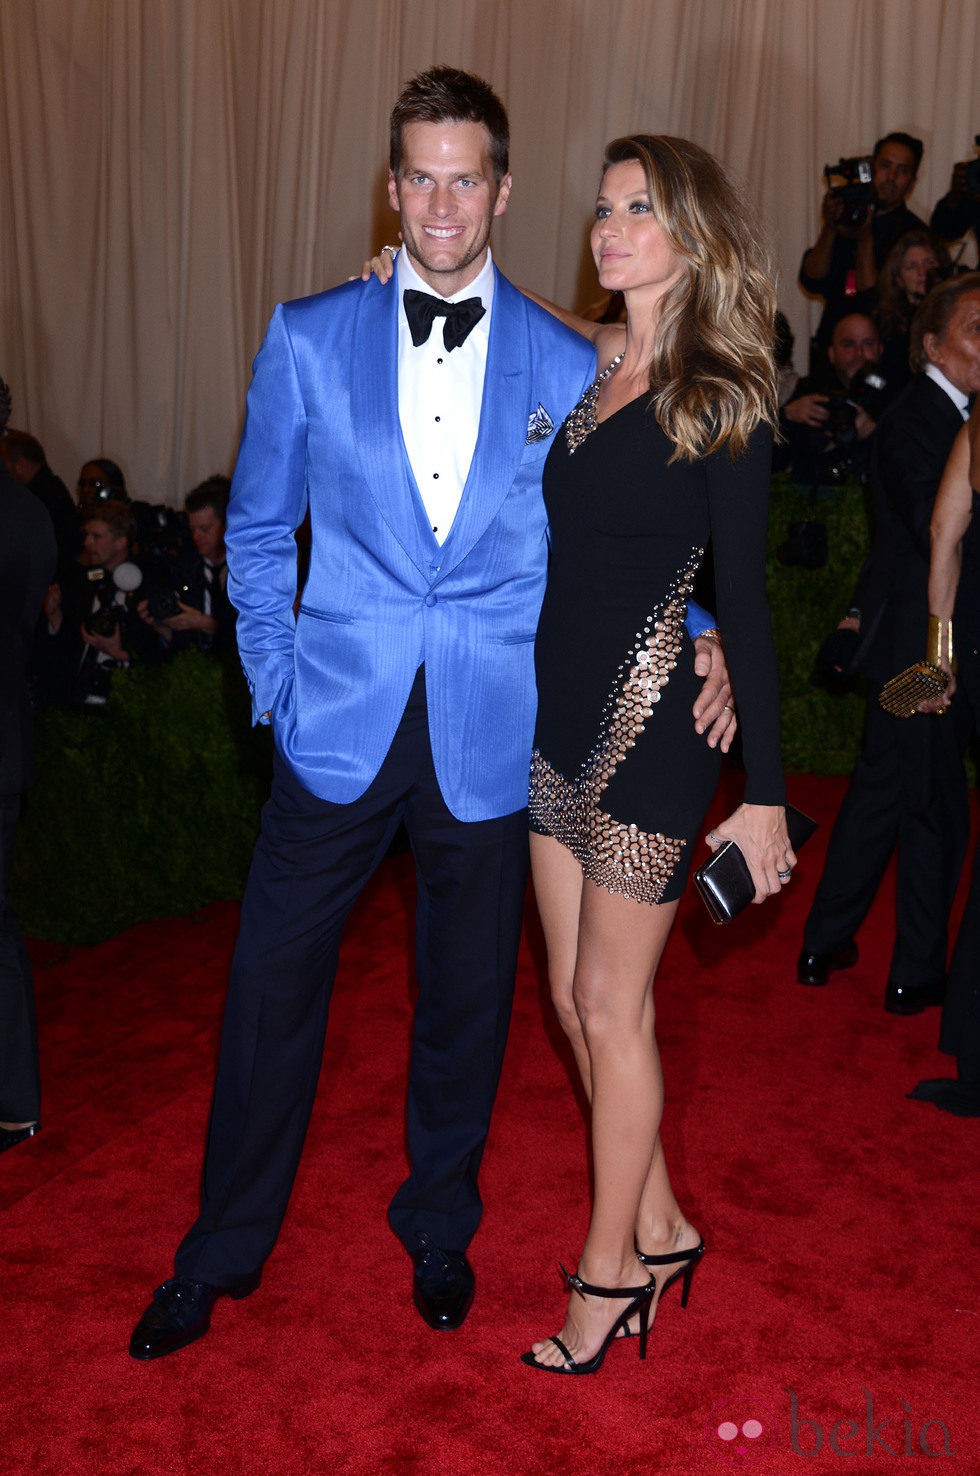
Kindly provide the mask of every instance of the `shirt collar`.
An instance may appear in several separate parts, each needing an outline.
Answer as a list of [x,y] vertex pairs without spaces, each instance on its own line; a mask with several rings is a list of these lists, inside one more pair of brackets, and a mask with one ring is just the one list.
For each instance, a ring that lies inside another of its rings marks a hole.
[[[449,302],[457,302],[476,296],[480,296],[488,318],[491,311],[495,281],[492,255],[488,247],[486,262],[476,278],[459,291],[443,299]],[[425,292],[431,296],[441,296],[426,282],[419,275],[412,266],[404,249],[399,249],[396,260],[396,274],[400,303],[400,313],[404,315],[403,293],[408,287]]]
[[930,378],[946,393],[956,406],[964,420],[968,419],[969,409],[969,397],[954,386],[936,365],[930,362],[926,367],[924,373]]

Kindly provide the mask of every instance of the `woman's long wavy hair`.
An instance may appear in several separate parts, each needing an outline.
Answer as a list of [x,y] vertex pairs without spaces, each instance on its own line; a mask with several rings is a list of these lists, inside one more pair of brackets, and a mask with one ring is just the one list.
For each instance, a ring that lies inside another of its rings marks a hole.
[[909,300],[900,278],[907,253],[913,248],[924,247],[931,251],[937,262],[937,280],[946,278],[949,268],[949,255],[943,243],[928,230],[916,228],[902,235],[890,250],[879,275],[877,290],[878,296],[875,318],[882,336],[898,333],[908,334],[918,304]]
[[769,260],[753,210],[715,158],[688,139],[666,136],[634,135],[613,140],[606,148],[603,169],[622,162],[638,161],[645,171],[652,213],[688,269],[663,297],[650,369],[651,409],[675,448],[671,460],[693,460],[726,446],[733,457],[745,450],[752,431],[762,422],[778,429],[777,376],[774,359],[776,297]]

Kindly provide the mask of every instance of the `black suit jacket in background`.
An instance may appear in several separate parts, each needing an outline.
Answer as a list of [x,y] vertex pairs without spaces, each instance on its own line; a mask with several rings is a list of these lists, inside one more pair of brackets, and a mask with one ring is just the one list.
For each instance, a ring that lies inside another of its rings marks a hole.
[[871,468],[874,528],[870,554],[853,602],[862,610],[862,645],[857,665],[874,682],[882,683],[924,657],[928,614],[929,528],[937,489],[954,440],[964,422],[960,412],[945,391],[925,374],[916,375],[884,413],[875,434]]

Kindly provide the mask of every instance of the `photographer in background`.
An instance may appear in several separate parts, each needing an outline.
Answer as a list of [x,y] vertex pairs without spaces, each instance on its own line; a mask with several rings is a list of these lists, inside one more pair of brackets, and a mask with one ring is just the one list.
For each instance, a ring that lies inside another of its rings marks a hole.
[[70,703],[85,710],[101,709],[109,698],[113,670],[128,667],[134,658],[153,664],[164,654],[158,637],[136,616],[137,593],[143,581],[143,572],[130,557],[137,527],[130,507],[117,501],[93,502],[82,523],[82,559],[65,585],[52,584],[44,604],[47,638],[41,640],[42,689],[48,700]]
[[781,411],[781,425],[789,451],[789,470],[794,482],[813,488],[838,485],[846,476],[860,477],[866,472],[870,453],[870,440],[887,399],[889,386],[867,371],[882,359],[882,342],[873,319],[856,311],[841,318],[834,327],[824,368],[799,380],[792,397]]
[[878,275],[893,244],[910,229],[926,229],[925,223],[908,209],[905,202],[914,186],[923,153],[923,142],[905,133],[894,132],[877,141],[871,161],[857,159],[841,160],[835,170],[829,166],[825,171],[826,178],[843,177],[846,183],[829,188],[822,201],[822,223],[819,238],[804,254],[798,280],[804,291],[823,298],[825,305],[815,339],[821,347],[828,345],[835,323],[849,311],[872,311]]
[[[972,229],[980,255],[980,157],[971,160],[957,162],[953,168],[949,191],[936,205],[932,213],[931,225],[933,232],[947,242],[959,240]],[[974,144],[980,148],[980,133],[974,137]]]
[[234,648],[236,613],[228,597],[224,537],[230,486],[229,478],[216,474],[188,493],[184,507],[192,548],[185,549],[177,558],[164,581],[156,577],[147,597],[138,604],[139,616],[156,631],[172,652],[193,648],[218,655]]

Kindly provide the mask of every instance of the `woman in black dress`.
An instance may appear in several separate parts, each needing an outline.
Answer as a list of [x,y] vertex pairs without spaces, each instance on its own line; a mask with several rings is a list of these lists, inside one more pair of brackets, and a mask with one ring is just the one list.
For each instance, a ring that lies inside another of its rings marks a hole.
[[681,138],[639,136],[615,141],[607,150],[591,240],[602,288],[625,294],[626,325],[585,325],[597,347],[601,373],[554,441],[543,480],[552,536],[551,566],[536,646],[539,709],[530,799],[534,881],[547,944],[552,995],[590,1098],[595,1179],[592,1218],[560,1334],[537,1342],[524,1361],[552,1372],[581,1374],[598,1369],[611,1339],[638,1331],[644,1357],[648,1321],[665,1286],[683,1275],[685,1297],[704,1244],[673,1196],[658,1133],[664,1090],[654,1031],[654,978],[687,876],[693,844],[715,786],[720,758],[695,732],[689,716],[696,689],[683,617],[696,570],[711,543],[719,614],[740,719],[747,772],[745,803],[707,838],[712,848],[733,839],[744,852],[760,903],[789,879],[795,859],[785,829],[776,675],[764,581],[769,469],[776,400],[773,354],[774,292],[750,214],[715,159]]

